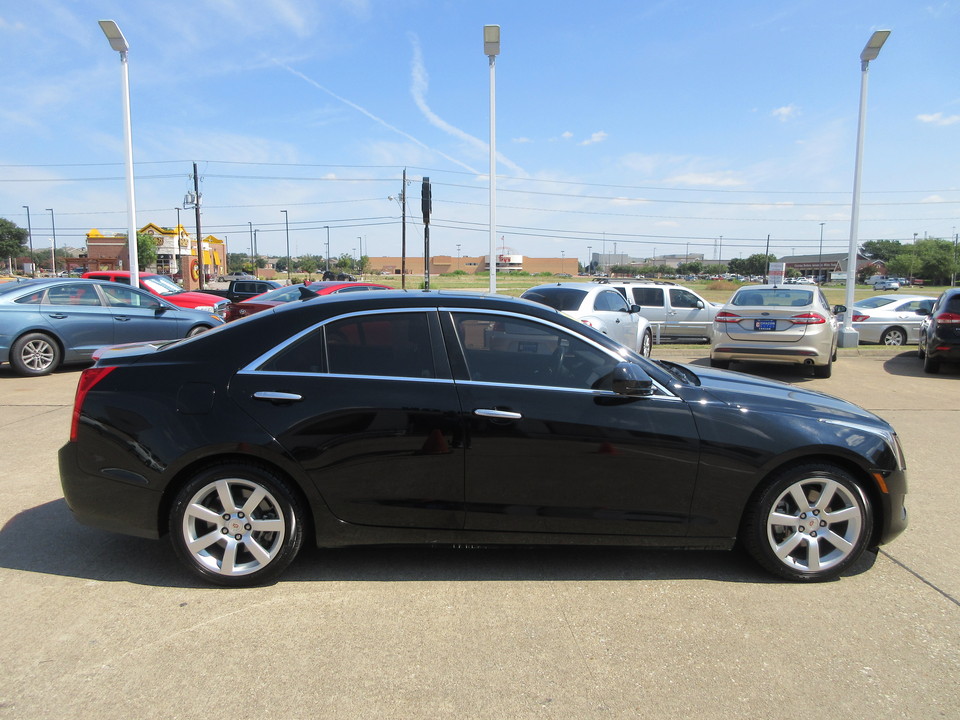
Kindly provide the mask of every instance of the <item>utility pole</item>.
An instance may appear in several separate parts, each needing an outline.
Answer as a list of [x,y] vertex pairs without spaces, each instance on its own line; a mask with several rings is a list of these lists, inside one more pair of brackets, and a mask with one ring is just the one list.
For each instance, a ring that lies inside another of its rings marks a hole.
[[26,209],[27,213],[28,233],[31,266],[32,270],[31,275],[34,279],[36,276],[36,262],[34,256],[34,249],[32,239],[32,230],[29,206],[27,205],[21,206]]
[[192,205],[195,211],[197,258],[197,279],[201,292],[204,288],[205,270],[203,252],[203,246],[201,226],[201,196],[199,192],[199,183],[197,163],[193,162],[193,172],[194,190],[192,199],[189,194],[185,205]]
[[402,214],[402,237],[401,260],[401,289],[406,289],[406,196],[406,189],[407,185],[406,172],[406,168],[404,168],[402,178],[401,200]]
[[432,191],[429,177],[423,177],[421,199],[421,206],[424,225],[424,290],[430,290],[430,264],[429,227],[430,215],[432,208]]
[[54,210],[50,208],[45,209],[51,213],[52,239],[52,268],[54,276],[57,275],[56,252],[56,234],[54,214]]

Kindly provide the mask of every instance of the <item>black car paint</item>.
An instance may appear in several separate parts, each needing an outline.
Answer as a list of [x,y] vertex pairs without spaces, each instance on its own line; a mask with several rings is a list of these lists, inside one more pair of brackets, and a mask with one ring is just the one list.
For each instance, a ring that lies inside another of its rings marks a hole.
[[[387,291],[289,303],[156,351],[133,348],[108,352],[97,364],[119,366],[90,391],[79,415],[78,441],[65,444],[59,458],[67,503],[83,523],[148,538],[164,534],[172,492],[203,465],[215,460],[249,460],[273,466],[289,477],[310,508],[317,543],[322,546],[399,542],[445,542],[596,543],[726,548],[733,545],[744,506],[770,472],[792,461],[829,460],[854,471],[878,505],[875,543],[887,542],[904,529],[905,472],[881,434],[893,431],[884,421],[844,401],[781,383],[699,367],[684,370],[695,382],[682,382],[667,367],[629,355],[665,392],[645,398],[573,392],[472,382],[445,325],[447,309],[472,309],[480,302],[475,296]],[[443,361],[436,380],[310,376],[242,372],[268,349],[329,318],[378,308],[427,309],[446,342],[433,344]],[[481,303],[487,311],[520,314],[567,329],[613,351],[623,350],[600,334],[548,308],[520,300],[491,297]],[[478,418],[473,407],[518,408],[524,418],[517,422]],[[308,402],[253,400],[259,390],[305,396]],[[830,423],[834,419],[876,429],[851,440],[850,427]],[[875,475],[883,478],[888,492],[882,492]]]

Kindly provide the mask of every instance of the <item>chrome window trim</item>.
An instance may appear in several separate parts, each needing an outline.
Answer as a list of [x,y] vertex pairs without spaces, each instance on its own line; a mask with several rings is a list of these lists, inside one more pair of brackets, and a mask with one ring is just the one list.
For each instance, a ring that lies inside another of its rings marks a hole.
[[[437,312],[481,314],[515,318],[537,323],[584,342],[620,362],[629,362],[628,358],[622,356],[585,336],[572,333],[569,329],[544,319],[520,313],[483,308],[436,306],[420,306],[405,308],[395,308],[355,311],[328,318],[305,329],[258,357],[238,371],[236,375],[259,375],[296,377],[333,378],[360,380],[397,380],[402,381],[465,384],[483,386],[552,390],[610,397],[622,397],[611,391],[563,387],[551,385],[533,385],[489,382],[469,380],[458,381],[448,378],[420,378],[401,376],[358,375],[339,373],[272,371],[259,370],[261,366],[278,354],[307,335],[330,323],[354,317],[387,314]],[[677,395],[652,377],[653,385],[662,393],[642,397],[647,400],[654,399],[682,401]]]

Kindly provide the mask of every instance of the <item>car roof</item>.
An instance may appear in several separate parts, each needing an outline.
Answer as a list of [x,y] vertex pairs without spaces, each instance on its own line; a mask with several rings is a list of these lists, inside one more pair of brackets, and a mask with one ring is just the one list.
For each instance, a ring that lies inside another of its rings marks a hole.
[[[112,275],[122,277],[128,277],[131,275],[131,271],[116,270],[94,270],[83,273],[83,277],[88,278],[93,275]],[[154,276],[158,274],[149,272],[138,272],[138,276]]]

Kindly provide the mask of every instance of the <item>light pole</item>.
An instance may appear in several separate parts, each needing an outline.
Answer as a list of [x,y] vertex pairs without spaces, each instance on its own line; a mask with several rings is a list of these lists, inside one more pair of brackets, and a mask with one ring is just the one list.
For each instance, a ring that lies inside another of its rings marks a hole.
[[500,25],[485,25],[483,29],[484,45],[484,53],[489,58],[490,79],[489,108],[490,106],[489,159],[490,168],[489,177],[489,236],[490,272],[489,289],[491,293],[496,293],[496,276],[497,266],[496,243],[496,144],[495,81],[495,67],[496,57],[500,52]]
[[588,274],[593,274],[591,273],[592,267],[592,246],[587,246],[588,253],[588,257],[587,270]]
[[47,208],[45,209],[51,213],[52,241],[52,268],[54,276],[57,275],[56,252],[56,234],[54,212],[52,208]]
[[869,62],[877,58],[884,43],[890,34],[890,30],[878,30],[873,33],[860,55],[861,65],[861,81],[853,195],[852,202],[851,225],[846,277],[846,287],[845,304],[850,310],[844,314],[844,323],[839,335],[839,347],[857,347],[860,333],[852,327],[852,323],[858,242],[858,232],[862,159],[864,136]]
[[329,255],[330,251],[330,230],[329,226],[324,226],[326,233],[326,241],[325,264],[326,268],[325,272],[329,274],[330,268],[330,259]]
[[824,222],[820,222],[820,240],[818,260],[818,268],[817,273],[818,281],[822,284],[823,280],[821,279],[822,275],[822,256],[823,234]]
[[561,276],[563,273],[564,262],[565,256],[565,251],[561,250],[561,265],[560,263]]
[[31,276],[35,278],[36,276],[36,264],[34,256],[34,250],[32,240],[32,230],[29,206],[27,205],[21,206],[26,209],[27,213],[28,232],[28,236],[30,251],[30,258],[32,271]]
[[460,259],[461,255],[461,244],[458,243],[456,246],[457,250],[457,270],[460,271],[461,267]]
[[139,270],[136,223],[131,118],[129,82],[127,54],[130,47],[114,20],[100,20],[99,24],[110,44],[111,48],[120,54],[122,73],[123,103],[127,202],[128,246],[131,286],[139,288]]
[[286,252],[287,278],[289,283],[291,279],[291,269],[290,267],[291,263],[290,250],[289,235],[288,212],[287,210],[281,210],[285,217],[286,243]]

